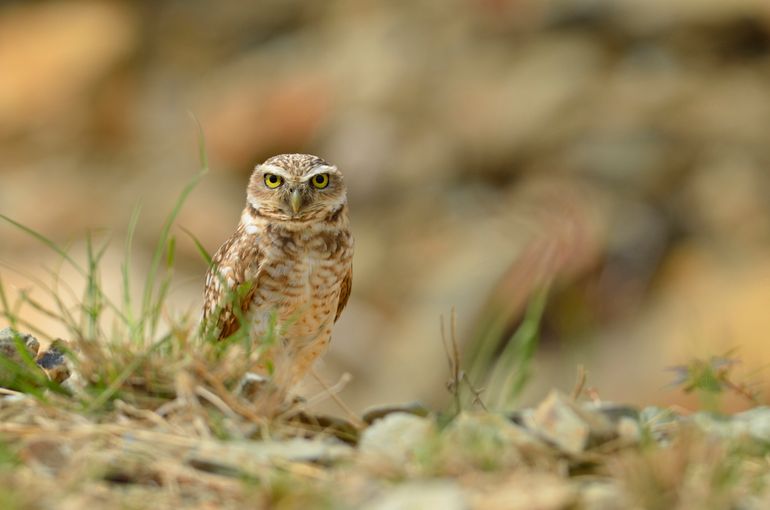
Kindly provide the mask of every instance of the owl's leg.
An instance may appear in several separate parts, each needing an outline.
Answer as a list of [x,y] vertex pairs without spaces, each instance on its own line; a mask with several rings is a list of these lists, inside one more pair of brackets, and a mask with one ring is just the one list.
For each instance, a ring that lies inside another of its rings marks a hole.
[[331,338],[331,327],[326,329],[312,341],[298,350],[292,362],[291,375],[291,386],[298,384],[310,370],[315,362],[327,349]]

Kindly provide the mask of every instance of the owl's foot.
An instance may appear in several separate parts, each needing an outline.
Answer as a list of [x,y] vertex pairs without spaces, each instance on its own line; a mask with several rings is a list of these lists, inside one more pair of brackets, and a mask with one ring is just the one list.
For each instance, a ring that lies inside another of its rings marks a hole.
[[288,388],[284,385],[276,384],[275,379],[251,372],[247,372],[236,387],[236,394],[240,397],[250,402],[257,404],[265,409],[271,414],[278,415],[296,411],[298,407],[302,405],[306,402],[304,398],[298,395],[289,393]]

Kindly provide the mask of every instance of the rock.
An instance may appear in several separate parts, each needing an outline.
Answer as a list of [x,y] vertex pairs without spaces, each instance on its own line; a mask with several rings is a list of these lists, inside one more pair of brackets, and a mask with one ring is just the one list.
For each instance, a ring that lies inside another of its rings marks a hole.
[[354,451],[351,447],[337,441],[295,438],[285,441],[274,441],[204,442],[197,448],[189,452],[186,457],[187,463],[200,470],[236,477],[245,474],[253,475],[259,472],[262,468],[275,462],[302,462],[329,463],[339,460],[350,458]]
[[410,460],[417,448],[418,448],[435,435],[435,425],[428,419],[401,412],[390,414],[377,421],[363,432],[359,446],[362,454],[391,461],[395,464],[402,464]]
[[114,3],[82,1],[76,2],[22,3],[11,9],[5,10],[0,18],[0,69],[11,69],[0,83],[0,135],[30,128],[49,128],[49,123],[79,110],[87,112],[94,98],[94,91],[105,77],[134,50],[137,40],[137,26],[129,7]]
[[695,413],[690,418],[698,427],[708,433],[717,435],[721,437],[732,438],[743,436],[748,436],[757,441],[770,442],[770,408],[761,406],[730,416],[725,416],[704,412]]
[[[0,373],[0,387],[18,390],[22,390],[42,374],[36,373],[36,367],[30,366],[27,360],[34,359],[39,349],[39,341],[30,335],[18,333],[10,328],[6,328],[0,331]],[[24,351],[27,356],[22,356]]]
[[18,363],[22,362],[22,360],[14,338],[19,338],[25,346],[28,354],[33,358],[38,354],[39,348],[39,342],[36,338],[29,334],[24,334],[16,332],[10,326],[0,330],[0,353],[7,358]]
[[405,404],[399,405],[377,406],[366,409],[363,413],[362,418],[364,422],[370,425],[377,420],[389,415],[397,412],[415,415],[416,416],[425,417],[429,414],[429,410],[425,406],[418,402],[413,402]]
[[617,437],[617,432],[612,422],[601,413],[582,408],[572,400],[557,391],[552,391],[546,399],[529,415],[525,417],[528,427],[548,440],[567,453],[578,454],[593,446],[600,444]]
[[589,412],[596,412],[604,416],[614,423],[617,423],[626,418],[638,421],[640,416],[640,411],[636,407],[608,402],[600,402],[596,403],[592,402],[584,403],[582,407]]
[[766,406],[760,406],[738,414],[733,417],[734,421],[745,424],[746,430],[751,437],[755,439],[766,443],[770,442],[770,409]]
[[[52,381],[60,383],[69,378],[71,372],[67,365],[65,355],[66,349],[64,341],[60,340],[54,341],[47,350],[41,352],[39,342],[33,335],[15,332],[12,328],[8,327],[0,330],[0,354],[7,360],[17,365],[20,370],[31,370],[24,361],[17,347],[15,337],[19,338],[23,343],[27,353],[35,362],[38,368]],[[2,367],[3,374],[0,378],[0,386],[15,388],[19,374],[11,374],[11,367]]]
[[474,501],[473,508],[481,510],[528,510],[532,509],[547,510],[557,510],[575,508],[578,502],[578,492],[574,486],[558,476],[544,473],[517,473],[495,489],[486,492],[477,497]]
[[46,351],[39,353],[36,362],[38,366],[42,368],[50,380],[59,383],[63,382],[69,378],[71,374],[71,370],[67,363],[67,359],[65,355],[69,348],[64,340],[55,340]]
[[619,439],[621,439],[623,444],[638,444],[642,437],[642,430],[638,421],[627,417],[622,417],[616,425],[616,429]]
[[592,412],[599,413],[613,423],[617,436],[625,445],[638,443],[641,438],[641,429],[639,421],[640,416],[640,412],[636,407],[608,402],[602,402],[596,403],[590,402],[583,405],[583,409]]
[[421,510],[426,509],[461,510],[470,508],[463,493],[454,482],[439,480],[431,481],[409,483],[394,488],[364,507],[367,510]]

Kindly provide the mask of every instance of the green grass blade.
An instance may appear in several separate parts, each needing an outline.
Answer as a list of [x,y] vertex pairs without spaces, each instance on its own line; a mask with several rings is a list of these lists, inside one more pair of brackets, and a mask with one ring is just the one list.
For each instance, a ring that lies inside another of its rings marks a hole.
[[90,404],[88,408],[88,412],[94,412],[106,403],[118,392],[120,388],[128,379],[154,351],[168,342],[173,336],[167,335],[162,338],[153,344],[145,351],[140,354],[135,356],[133,360],[118,374],[113,378],[105,390],[100,393]]
[[207,152],[205,144],[205,134],[201,124],[198,118],[191,112],[189,112],[190,115],[197,128],[198,142],[199,158],[199,162],[201,170],[204,173],[208,171],[209,167]]
[[122,307],[123,313],[127,320],[127,325],[129,328],[129,338],[136,341],[137,329],[137,325],[134,318],[133,305],[131,295],[131,284],[130,279],[131,263],[131,259],[133,248],[133,241],[141,211],[141,207],[138,203],[134,208],[130,217],[129,224],[124,247],[124,259],[121,266],[122,282],[122,295],[123,300]]
[[539,330],[540,324],[547,300],[548,288],[546,287],[537,292],[529,302],[522,323],[508,342],[495,365],[490,380],[491,389],[495,390],[498,396],[497,401],[499,407],[506,408],[511,405],[520,394],[530,377],[532,361],[539,343]]
[[153,311],[157,306],[153,304],[156,287],[156,280],[163,256],[166,252],[170,236],[170,231],[182,207],[193,190],[208,171],[208,163],[204,137],[202,127],[194,116],[198,129],[199,154],[201,169],[182,190],[162,227],[161,231],[145,282],[142,304],[142,314],[141,323],[143,327],[147,325],[147,320],[151,319]]
[[16,316],[11,309],[2,279],[0,276],[0,304],[2,307],[2,313],[4,317],[8,320],[10,325],[13,329],[17,329],[18,320]]
[[203,245],[197,237],[190,231],[184,227],[178,227],[187,235],[188,235],[195,245],[197,250],[201,257],[206,263],[207,267],[210,267],[212,264],[212,257],[207,251]]
[[54,242],[38,232],[0,213],[0,219],[2,219],[31,236],[61,256],[65,260],[83,276],[87,275],[86,270],[79,265],[67,252]]

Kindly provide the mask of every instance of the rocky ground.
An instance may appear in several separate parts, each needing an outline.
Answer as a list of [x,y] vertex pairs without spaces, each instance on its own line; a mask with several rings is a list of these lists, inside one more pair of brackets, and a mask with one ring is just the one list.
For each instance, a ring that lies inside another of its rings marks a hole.
[[[300,403],[275,415],[258,414],[259,398],[241,388],[224,392],[206,376],[197,380],[175,356],[164,359],[176,369],[174,389],[163,397],[148,391],[118,394],[101,409],[76,405],[77,398],[88,393],[88,372],[78,373],[78,356],[62,356],[63,346],[43,351],[34,337],[14,334],[9,328],[0,332],[4,379],[1,383],[9,388],[20,386],[6,362],[22,367],[28,355],[53,382],[59,366],[75,367],[57,378],[64,383],[41,393],[0,388],[0,504],[6,509],[85,508],[309,508],[526,510],[611,509],[761,509],[770,504],[767,446],[770,442],[770,409],[761,406],[729,417],[705,412],[684,415],[658,407],[637,408],[590,398],[579,385],[571,397],[554,390],[535,407],[503,413],[472,406],[459,410],[432,411],[418,404],[372,408],[359,417],[349,413],[346,419],[308,414]],[[117,381],[119,385],[139,386],[143,371],[137,365],[137,372]]]

